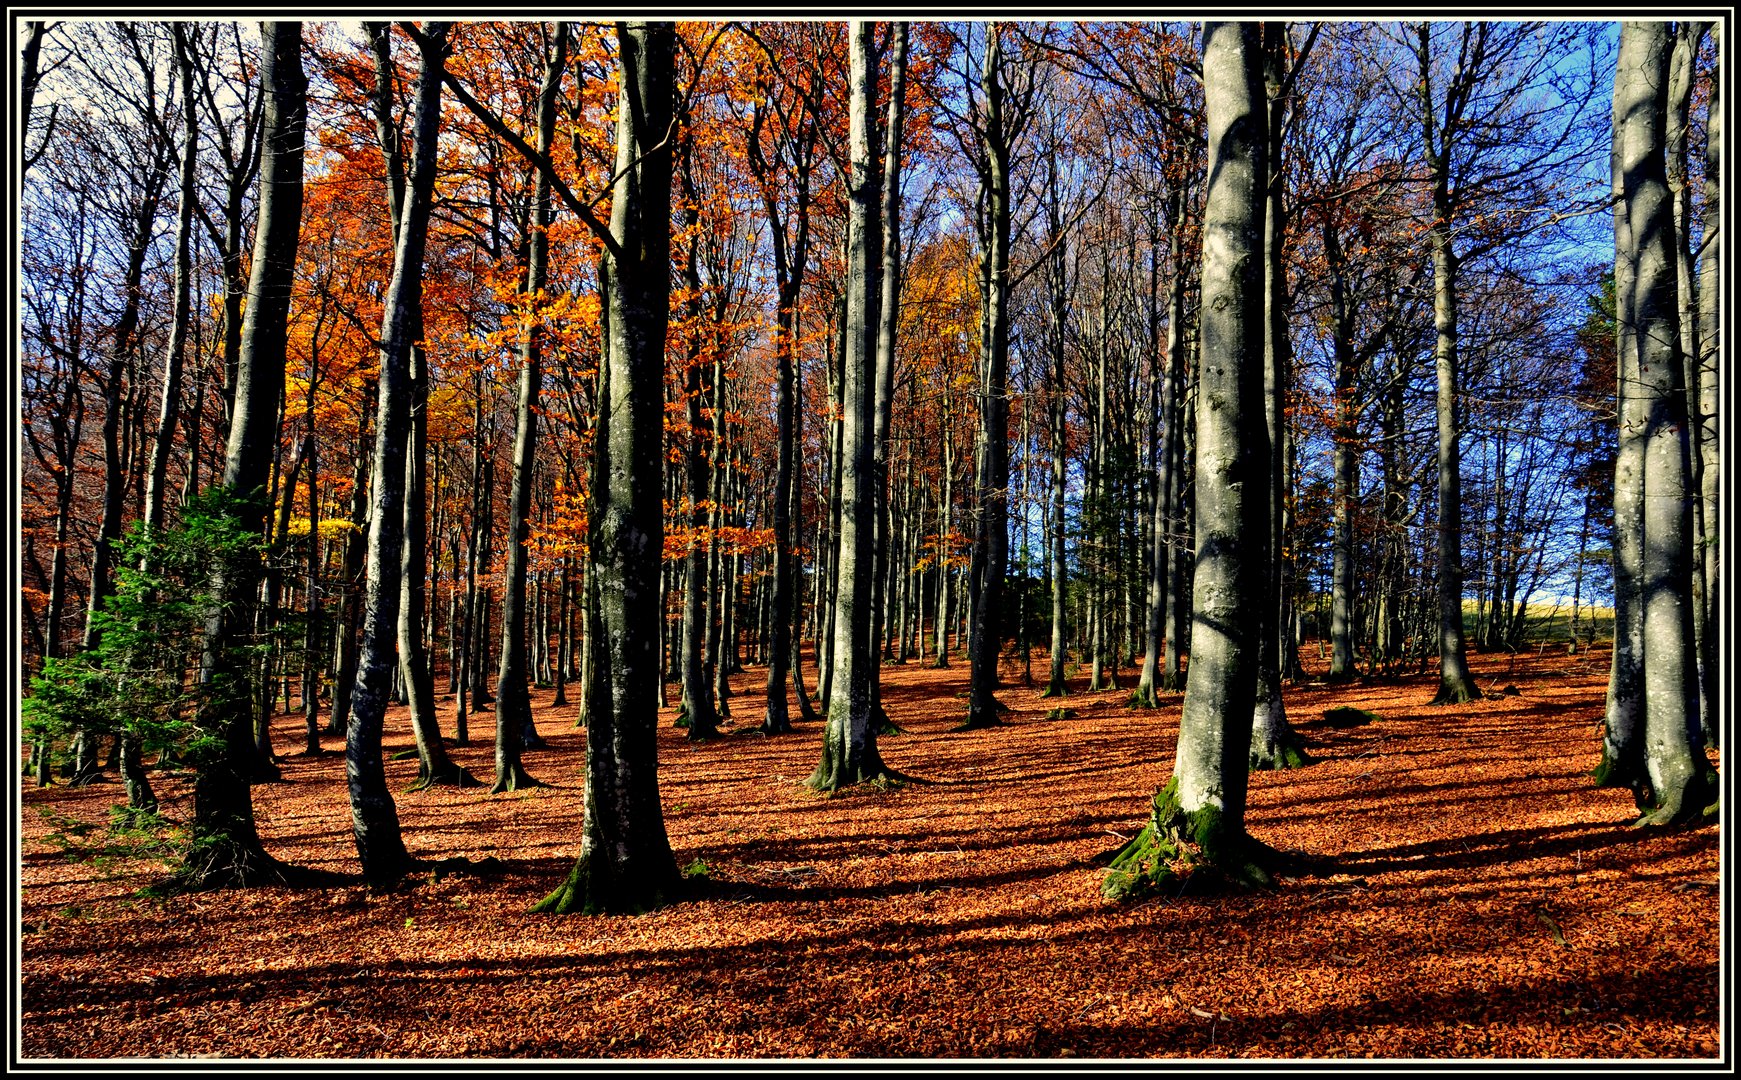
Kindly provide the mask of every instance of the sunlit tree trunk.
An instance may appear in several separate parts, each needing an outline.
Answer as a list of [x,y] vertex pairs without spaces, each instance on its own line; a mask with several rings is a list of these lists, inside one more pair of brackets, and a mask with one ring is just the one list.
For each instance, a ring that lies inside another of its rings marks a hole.
[[1174,859],[1210,864],[1238,881],[1267,882],[1261,847],[1246,834],[1244,822],[1250,736],[1260,649],[1252,606],[1266,595],[1261,558],[1268,529],[1268,440],[1264,410],[1264,304],[1263,239],[1266,124],[1259,31],[1255,23],[1209,23],[1205,29],[1203,68],[1208,136],[1208,184],[1203,225],[1201,347],[1198,378],[1204,406],[1197,411],[1196,564],[1193,603],[1195,629],[1173,777],[1155,795],[1150,822],[1116,859],[1104,889],[1111,895],[1127,895],[1168,879]]
[[842,424],[839,486],[842,506],[838,561],[832,685],[822,758],[807,784],[816,790],[831,790],[890,775],[878,753],[872,711],[871,683],[877,659],[871,633],[871,590],[874,586],[874,375],[877,320],[877,212],[879,199],[871,142],[876,75],[872,46],[873,24],[861,21],[850,24],[849,122],[850,172],[846,274],[845,347],[842,362]]
[[[1615,162],[1626,223],[1616,228],[1617,347],[1621,350],[1619,391],[1622,424],[1635,417],[1639,425],[1638,557],[1635,601],[1641,609],[1636,688],[1614,686],[1614,697],[1630,691],[1642,699],[1642,730],[1632,732],[1636,750],[1622,744],[1604,764],[1642,760],[1642,775],[1621,776],[1633,787],[1645,823],[1662,824],[1699,819],[1714,792],[1714,775],[1704,755],[1700,729],[1692,610],[1692,521],[1686,505],[1699,494],[1691,486],[1690,451],[1675,267],[1673,216],[1664,154],[1669,55],[1666,24],[1659,22],[1623,23],[1614,94]],[[1624,526],[1617,505],[1615,531]],[[1616,494],[1624,478],[1616,471]]]

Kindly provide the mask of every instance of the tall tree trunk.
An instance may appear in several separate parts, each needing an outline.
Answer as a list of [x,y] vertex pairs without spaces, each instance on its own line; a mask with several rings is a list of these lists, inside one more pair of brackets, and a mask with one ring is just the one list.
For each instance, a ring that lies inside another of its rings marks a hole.
[[1263,569],[1263,601],[1259,606],[1258,677],[1250,749],[1250,765],[1254,768],[1285,769],[1308,763],[1302,742],[1287,720],[1282,692],[1282,617],[1285,606],[1282,588],[1282,515],[1287,478],[1284,456],[1285,395],[1290,378],[1289,296],[1285,262],[1286,206],[1284,197],[1283,138],[1289,93],[1288,22],[1268,19],[1263,28],[1267,116],[1264,232],[1264,330],[1263,347],[1264,411],[1268,445],[1266,542],[1260,565]]
[[[889,490],[889,443],[901,282],[901,169],[908,42],[908,23],[889,23],[890,94],[883,140],[884,156],[882,172],[880,293],[877,312],[873,428],[875,542],[870,621],[872,651],[880,657],[884,626],[888,617],[886,583],[893,560]],[[869,668],[873,721],[882,733],[898,732],[880,703],[880,659]]]
[[1427,235],[1434,282],[1433,305],[1435,341],[1438,495],[1438,637],[1441,679],[1433,704],[1462,703],[1482,695],[1468,667],[1463,627],[1461,466],[1459,401],[1458,260],[1451,238],[1455,208],[1451,196],[1451,133],[1439,131],[1434,118],[1427,22],[1419,24],[1423,134],[1431,170],[1433,219]]
[[[520,762],[524,743],[542,744],[533,725],[528,686],[527,621],[526,605],[529,522],[536,461],[537,405],[542,383],[541,362],[543,328],[536,314],[530,321],[520,342],[521,369],[519,374],[502,607],[502,643],[497,686],[494,794],[537,785]],[[551,184],[545,171],[535,170],[532,225],[526,240],[526,292],[535,298],[545,289],[548,273],[548,229],[551,219]],[[536,153],[548,157],[554,137],[557,95],[567,59],[568,23],[556,22],[553,52],[547,63],[537,105]]]
[[386,784],[382,746],[382,724],[398,656],[405,487],[411,399],[410,370],[412,348],[420,330],[421,285],[436,166],[447,23],[428,22],[417,41],[420,57],[413,126],[415,149],[397,238],[393,274],[384,299],[364,611],[361,653],[346,738],[346,769],[355,839],[364,877],[374,884],[396,880],[413,862],[404,847],[394,802]]
[[180,191],[175,242],[173,300],[169,340],[165,352],[164,380],[157,430],[153,444],[145,494],[145,519],[147,528],[155,533],[162,525],[167,466],[173,444],[181,398],[181,378],[191,313],[192,243],[192,220],[197,198],[197,104],[194,97],[192,61],[188,54],[184,24],[174,22],[171,26],[174,37],[183,108],[183,138],[180,167]]
[[674,898],[681,881],[664,826],[658,790],[656,740],[659,621],[646,618],[647,606],[657,601],[660,554],[663,548],[663,371],[668,320],[671,151],[665,140],[670,126],[675,40],[672,23],[618,23],[622,97],[610,229],[615,264],[609,277],[610,353],[600,381],[589,543],[590,578],[597,578],[598,633],[587,638],[598,674],[589,692],[584,838],[581,852],[567,880],[535,908],[543,912],[635,912],[649,910]]
[[1256,23],[1209,23],[1205,29],[1203,70],[1208,133],[1208,185],[1203,226],[1203,302],[1199,379],[1205,407],[1197,411],[1197,560],[1193,593],[1194,641],[1173,776],[1154,798],[1150,823],[1116,858],[1104,888],[1111,895],[1129,895],[1170,879],[1175,859],[1208,864],[1238,881],[1268,882],[1263,846],[1246,835],[1244,822],[1250,736],[1260,649],[1252,607],[1266,595],[1261,557],[1268,530],[1268,439],[1264,415],[1264,307],[1263,234],[1266,130],[1260,45]]
[[[1663,824],[1699,819],[1715,792],[1715,777],[1701,746],[1691,603],[1692,521],[1685,507],[1698,493],[1690,486],[1690,454],[1673,241],[1673,215],[1665,169],[1664,130],[1669,58],[1666,24],[1659,22],[1623,23],[1614,97],[1615,162],[1623,201],[1617,211],[1616,284],[1621,418],[1639,417],[1638,576],[1632,587],[1640,607],[1639,662],[1624,673],[1638,678],[1636,687],[1614,687],[1615,698],[1629,692],[1642,698],[1642,732],[1636,732],[1637,750],[1620,746],[1613,760],[1622,767],[1642,757],[1642,773],[1626,776],[1644,813],[1640,823]],[[1616,531],[1623,525],[1617,504]]]
[[1000,32],[996,24],[987,26],[987,41],[980,88],[984,101],[981,149],[985,171],[980,175],[986,211],[982,258],[983,312],[981,422],[976,460],[982,470],[977,479],[979,509],[976,551],[980,572],[972,617],[969,704],[964,729],[998,725],[1001,704],[995,697],[1001,641],[1001,604],[1008,557],[1009,422],[1007,376],[1009,344],[1011,198],[1009,159],[1015,135],[1007,118]]
[[[229,430],[223,485],[233,498],[240,529],[258,536],[265,530],[270,497],[267,476],[278,430],[277,410],[284,379],[287,326],[300,228],[307,82],[301,66],[302,33],[299,22],[261,23],[265,108],[258,219],[235,387],[235,414]],[[240,640],[252,624],[261,566],[257,560],[241,558],[215,569],[211,588],[218,601],[205,629],[200,680],[207,692],[197,723],[214,738],[189,757],[196,770],[192,829],[194,841],[177,876],[191,887],[249,885],[284,879],[284,868],[266,853],[256,830],[249,785],[255,758],[252,735],[253,695]]]
[[874,585],[874,468],[875,338],[878,325],[878,193],[871,142],[876,71],[872,47],[873,23],[859,21],[850,24],[849,119],[850,168],[842,388],[843,413],[839,483],[842,509],[839,539],[832,685],[822,758],[807,784],[815,790],[832,790],[890,775],[877,750],[871,685],[877,662],[871,637],[871,591]]
[[[1697,362],[1700,371],[1697,410],[1694,421],[1698,427],[1704,534],[1695,538],[1702,556],[1705,585],[1705,626],[1718,625],[1717,599],[1720,593],[1721,527],[1718,496],[1720,475],[1719,434],[1721,329],[1720,320],[1722,277],[1721,101],[1722,71],[1713,70],[1707,121],[1703,225],[1698,280],[1700,331],[1700,355],[1687,363]],[[1705,701],[1717,700],[1719,659],[1717,648],[1720,632],[1707,632],[1702,642],[1701,666]],[[1716,748],[1723,725],[1711,723],[1706,734],[1708,745]],[[1721,47],[1722,23],[1713,23],[1710,33],[1714,43]]]
[[[421,632],[426,599],[428,455],[427,425],[428,359],[424,346],[421,296],[416,297],[410,314],[409,399],[402,547],[399,560],[401,587],[397,635],[400,680],[404,683],[420,768],[413,791],[435,784],[475,785],[477,780],[450,760],[442,741],[434,700],[433,675]],[[389,209],[396,241],[405,215],[405,166],[399,131],[392,119],[394,95],[389,32],[386,23],[366,23],[375,59],[376,88],[375,103],[377,131],[387,168]]]

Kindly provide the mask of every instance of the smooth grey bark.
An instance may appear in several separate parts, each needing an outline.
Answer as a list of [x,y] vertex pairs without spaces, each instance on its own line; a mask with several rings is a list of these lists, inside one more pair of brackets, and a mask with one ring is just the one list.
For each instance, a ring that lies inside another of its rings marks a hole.
[[[536,462],[537,408],[542,385],[542,324],[534,317],[520,340],[520,356],[502,605],[502,633],[496,696],[495,780],[490,793],[499,793],[539,785],[523,768],[521,757],[529,736],[538,743],[529,700],[526,609],[529,520]],[[532,220],[526,240],[526,293],[537,297],[546,287],[548,275],[548,229],[551,219],[551,183],[545,171],[535,170]],[[547,157],[554,139],[557,95],[567,59],[568,23],[558,21],[536,106],[536,152]]]
[[[424,346],[421,295],[413,302],[408,378],[410,392],[400,570],[401,592],[397,632],[399,675],[405,689],[420,769],[413,791],[435,784],[476,785],[475,778],[452,762],[441,739],[434,698],[433,675],[421,631],[426,602],[428,451],[427,429],[428,359]],[[400,132],[392,117],[394,93],[390,34],[386,23],[364,23],[371,40],[376,75],[375,112],[377,132],[387,169],[387,196],[396,243],[405,212],[406,178]]]
[[382,726],[398,655],[407,442],[410,428],[411,351],[422,323],[418,315],[436,166],[447,23],[429,21],[416,37],[420,60],[412,126],[415,145],[395,250],[394,266],[383,306],[361,651],[346,736],[346,768],[354,836],[364,877],[372,883],[393,882],[413,865],[401,835],[396,809],[386,783],[382,745]]
[[[1430,172],[1433,218],[1426,233],[1433,271],[1436,393],[1435,406],[1438,436],[1438,628],[1440,680],[1433,704],[1462,703],[1482,696],[1467,663],[1462,611],[1463,575],[1461,560],[1462,527],[1458,347],[1458,258],[1451,236],[1457,208],[1452,201],[1451,185],[1455,139],[1437,120],[1432,85],[1433,72],[1428,23],[1418,26],[1419,93],[1421,98],[1422,141]],[[1471,76],[1459,71],[1459,84],[1447,89],[1452,94],[1466,93]]]
[[1678,316],[1690,441],[1690,485],[1695,495],[1689,502],[1692,532],[1691,608],[1698,675],[1701,731],[1714,731],[1712,712],[1717,702],[1705,692],[1708,685],[1714,687],[1713,674],[1706,671],[1709,602],[1708,598],[1707,549],[1702,542],[1709,532],[1704,501],[1698,494],[1704,487],[1703,424],[1700,414],[1702,357],[1700,310],[1717,302],[1715,296],[1701,296],[1695,288],[1695,259],[1690,244],[1692,186],[1688,168],[1691,102],[1697,55],[1709,24],[1696,20],[1679,20],[1675,23],[1667,93],[1665,142],[1667,182],[1673,214],[1674,234],[1672,246],[1678,301]]
[[[1665,23],[1625,22],[1622,26],[1614,96],[1615,165],[1619,176],[1625,227],[1617,227],[1616,268],[1617,320],[1626,324],[1618,348],[1636,355],[1622,360],[1627,378],[1619,384],[1624,420],[1628,411],[1640,418],[1641,502],[1637,600],[1642,608],[1638,694],[1642,697],[1643,729],[1640,739],[1644,775],[1629,777],[1646,825],[1698,820],[1715,791],[1714,776],[1701,744],[1692,610],[1692,520],[1686,506],[1699,495],[1691,485],[1690,452],[1675,264],[1673,211],[1665,164],[1665,121],[1670,56]],[[1641,399],[1636,411],[1625,409],[1630,397]]]
[[871,145],[876,74],[872,45],[873,23],[859,20],[849,25],[850,55],[848,86],[850,169],[841,393],[842,411],[839,488],[841,503],[831,689],[821,762],[806,783],[815,790],[831,790],[892,775],[878,754],[871,685],[877,662],[871,624],[875,560],[874,374],[878,306],[877,255],[879,194]]
[[[234,416],[230,425],[222,484],[234,499],[241,528],[258,536],[265,530],[270,500],[267,478],[278,429],[278,405],[282,395],[288,319],[300,231],[307,80],[301,65],[301,24],[297,22],[261,23],[264,108],[258,220],[237,369]],[[245,559],[215,569],[212,590],[218,601],[205,629],[200,678],[207,695],[197,722],[214,737],[210,749],[190,757],[196,769],[192,830],[195,840],[176,876],[187,885],[201,888],[284,880],[285,869],[264,851],[255,823],[249,785],[255,762],[253,739],[253,697],[247,663],[240,662],[235,647],[251,625],[261,566]]]
[[[1717,626],[1722,542],[1718,495],[1720,477],[1719,436],[1721,329],[1719,299],[1722,295],[1721,77],[1720,62],[1712,77],[1706,128],[1706,153],[1703,184],[1704,206],[1698,275],[1699,317],[1701,321],[1697,410],[1694,421],[1698,427],[1704,534],[1696,538],[1702,557],[1705,586],[1705,625]],[[1708,632],[1703,639],[1701,659],[1705,701],[1718,700],[1719,632]],[[1716,748],[1723,726],[1712,722],[1706,735],[1709,745]],[[1723,23],[1713,23],[1709,34],[1719,47]]]
[[[907,22],[892,22],[888,32],[890,94],[883,137],[881,210],[880,292],[877,316],[873,424],[875,559],[871,592],[870,647],[880,657],[884,627],[888,617],[888,594],[885,588],[893,562],[889,485],[890,433],[901,281],[901,169],[909,27]],[[880,662],[872,667],[870,687],[873,719],[883,734],[897,732],[880,703]]]
[[192,228],[194,209],[197,200],[197,112],[193,86],[193,63],[188,51],[183,23],[172,23],[183,112],[183,137],[180,166],[180,190],[175,239],[173,299],[169,339],[166,347],[163,387],[158,420],[146,482],[144,519],[147,529],[154,532],[162,526],[167,468],[180,411],[182,371],[191,316]]
[[1172,779],[1155,795],[1150,823],[1116,859],[1105,889],[1121,896],[1169,878],[1169,857],[1210,864],[1236,880],[1267,884],[1262,846],[1247,835],[1244,824],[1251,725],[1260,648],[1251,606],[1265,596],[1262,557],[1268,531],[1268,434],[1265,419],[1263,366],[1265,293],[1263,262],[1264,184],[1267,144],[1261,47],[1256,23],[1210,23],[1205,26],[1203,67],[1208,144],[1208,181],[1204,211],[1199,389],[1203,406],[1197,410],[1196,565],[1193,593],[1193,644]]
[[669,311],[671,147],[666,140],[671,121],[676,31],[672,23],[618,23],[621,99],[610,229],[603,236],[613,264],[609,280],[610,351],[599,380],[599,415],[589,521],[589,579],[595,579],[598,632],[587,637],[596,672],[589,693],[584,835],[581,852],[567,880],[534,908],[549,913],[646,911],[675,899],[682,883],[663,823],[657,778],[657,693],[660,623],[645,614],[657,600],[663,536],[663,376]]

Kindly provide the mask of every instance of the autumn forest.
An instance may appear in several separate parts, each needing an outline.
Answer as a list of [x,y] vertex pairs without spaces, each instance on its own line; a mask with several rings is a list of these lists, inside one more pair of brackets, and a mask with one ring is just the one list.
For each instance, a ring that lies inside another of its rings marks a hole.
[[256,22],[36,19],[13,13],[18,668],[14,784],[24,1059],[236,1058],[1719,1058],[1718,1042],[1723,596],[1720,474],[1723,22]]

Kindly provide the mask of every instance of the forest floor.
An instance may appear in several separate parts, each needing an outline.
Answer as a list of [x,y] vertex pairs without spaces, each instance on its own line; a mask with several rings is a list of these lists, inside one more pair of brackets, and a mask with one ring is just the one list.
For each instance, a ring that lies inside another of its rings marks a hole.
[[[264,888],[148,899],[138,891],[164,874],[149,839],[106,831],[120,785],[24,787],[22,831],[22,1054],[27,1058],[795,1058],[818,1057],[1079,1058],[1708,1059],[1719,1057],[1719,830],[1635,831],[1629,793],[1592,787],[1608,654],[1548,655],[1471,657],[1487,698],[1467,705],[1431,707],[1432,677],[1288,689],[1286,707],[1318,760],[1302,770],[1252,776],[1248,823],[1254,836],[1329,864],[1262,894],[1165,896],[1122,907],[1100,896],[1106,856],[1143,825],[1154,789],[1169,776],[1181,695],[1154,712],[1128,708],[1128,690],[1088,694],[1076,677],[1065,720],[1007,669],[1008,726],[959,734],[968,667],[884,666],[885,706],[905,732],[879,741],[887,762],[920,782],[822,797],[802,786],[820,756],[818,724],[777,739],[753,734],[761,671],[738,678],[731,735],[695,746],[661,713],[661,793],[678,865],[706,864],[699,898],[639,918],[529,915],[570,868],[580,846],[582,731],[540,691],[537,720],[550,748],[527,754],[529,772],[552,786],[502,796],[449,788],[395,796],[407,846],[416,857],[502,860],[493,877],[419,875],[393,890]],[[267,849],[287,862],[356,875],[340,738],[326,739],[326,755],[284,757],[285,783],[257,786],[253,798]],[[454,757],[488,782],[494,719],[484,713]],[[192,805],[185,778],[153,774],[168,820],[185,823]],[[1324,710],[1348,704],[1380,714],[1364,726],[1332,727]],[[274,735],[282,753],[302,747],[301,718],[281,716]],[[403,708],[388,715],[388,751],[411,746]],[[396,793],[415,777],[415,759],[388,763]]]

